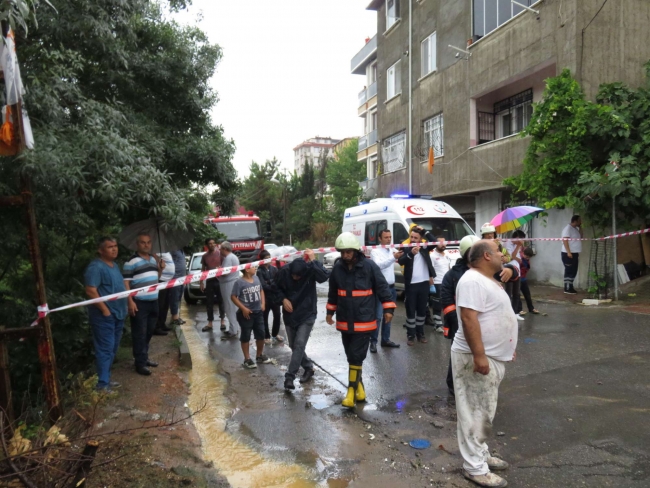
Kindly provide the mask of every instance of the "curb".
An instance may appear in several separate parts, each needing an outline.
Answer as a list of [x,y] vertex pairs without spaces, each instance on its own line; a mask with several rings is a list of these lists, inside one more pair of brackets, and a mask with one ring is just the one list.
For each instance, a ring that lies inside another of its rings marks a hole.
[[185,338],[181,327],[177,325],[174,329],[177,338],[180,343],[179,348],[179,362],[181,366],[191,369],[192,367],[192,360],[187,342]]

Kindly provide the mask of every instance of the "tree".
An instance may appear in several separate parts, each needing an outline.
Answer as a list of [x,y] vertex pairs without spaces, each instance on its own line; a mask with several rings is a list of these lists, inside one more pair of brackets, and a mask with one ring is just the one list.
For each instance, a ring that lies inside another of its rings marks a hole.
[[[33,126],[36,148],[17,159],[0,159],[0,195],[20,194],[19,175],[28,172],[33,183],[50,308],[83,299],[83,269],[94,254],[96,236],[116,233],[127,223],[152,215],[161,215],[166,225],[178,227],[191,223],[201,232],[202,218],[210,208],[205,188],[209,185],[231,193],[236,186],[235,171],[231,164],[235,144],[224,137],[222,128],[211,123],[210,114],[218,99],[208,83],[221,57],[221,48],[208,42],[207,35],[194,27],[182,27],[169,20],[160,3],[143,0],[70,0],[58,3],[58,13],[51,9],[39,9],[39,26],[17,42],[22,74],[28,93],[26,104]],[[33,280],[29,267],[21,209],[0,212],[0,295],[0,312],[6,324],[27,325],[35,315]],[[79,309],[52,316],[59,365],[64,371],[78,370],[89,364],[91,347],[85,310]],[[11,368],[18,385],[38,370],[32,345],[15,344],[10,357],[23,366]],[[166,4],[180,9],[184,0],[176,0]]]
[[272,160],[267,160],[263,166],[253,161],[249,168],[250,174],[242,183],[239,193],[239,201],[246,209],[254,211],[260,216],[263,226],[268,222],[271,227],[271,240],[281,242],[284,222],[283,212],[284,208],[284,197],[283,193],[286,186],[284,175],[279,172],[280,162],[274,157]]
[[334,160],[329,164],[327,175],[328,194],[332,196],[332,208],[339,222],[346,208],[357,205],[362,194],[362,190],[358,183],[366,178],[366,163],[357,161],[358,143],[358,139],[354,139],[338,151]]
[[559,76],[548,80],[542,101],[536,104],[531,122],[522,134],[532,139],[526,154],[523,174],[505,181],[519,194],[536,200],[546,208],[575,208],[598,227],[604,227],[611,219],[612,198],[616,197],[619,218],[623,225],[634,225],[637,219],[650,220],[650,63],[645,66],[649,77],[646,86],[633,90],[621,83],[606,84],[601,86],[594,102],[587,100],[581,87],[566,69]]

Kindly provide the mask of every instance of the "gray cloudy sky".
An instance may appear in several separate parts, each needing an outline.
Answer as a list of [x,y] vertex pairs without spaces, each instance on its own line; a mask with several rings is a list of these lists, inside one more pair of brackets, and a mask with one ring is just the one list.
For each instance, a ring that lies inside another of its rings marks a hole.
[[214,122],[223,126],[227,137],[234,139],[237,147],[233,162],[241,178],[246,176],[251,161],[261,162],[276,156],[287,169],[293,171],[293,148],[305,139],[318,135],[339,138],[361,135],[362,121],[356,114],[358,93],[365,85],[365,77],[349,73],[351,58],[363,47],[365,38],[376,33],[376,12],[364,10],[371,0],[194,0],[189,10],[178,17],[181,22],[197,24],[209,35],[211,41],[222,46],[224,56],[212,81],[220,100],[212,114]]

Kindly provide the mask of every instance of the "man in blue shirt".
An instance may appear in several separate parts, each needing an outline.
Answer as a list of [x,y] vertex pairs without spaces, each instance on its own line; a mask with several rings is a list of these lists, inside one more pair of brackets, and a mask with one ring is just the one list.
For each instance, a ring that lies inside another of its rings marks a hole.
[[[124,323],[127,313],[127,299],[121,299],[112,301],[101,302],[88,307],[89,316],[96,358],[96,365],[98,377],[97,389],[110,391],[110,387],[116,387],[120,385],[110,381],[110,370],[121,339]],[[125,291],[122,275],[119,266],[114,262],[118,255],[118,246],[116,240],[110,237],[102,237],[98,242],[98,258],[94,259],[87,267],[84,275],[86,296],[91,299],[97,298]]]
[[[145,376],[152,375],[148,367],[157,367],[157,363],[150,361],[148,357],[149,343],[156,327],[158,316],[158,290],[150,292],[142,293],[128,299],[128,311],[131,318],[131,324],[133,348],[133,353],[137,373]],[[157,285],[160,277],[165,267],[165,263],[161,260],[157,261],[151,253],[152,242],[150,236],[146,234],[137,236],[137,252],[124,265],[123,270],[124,286],[128,290]]]

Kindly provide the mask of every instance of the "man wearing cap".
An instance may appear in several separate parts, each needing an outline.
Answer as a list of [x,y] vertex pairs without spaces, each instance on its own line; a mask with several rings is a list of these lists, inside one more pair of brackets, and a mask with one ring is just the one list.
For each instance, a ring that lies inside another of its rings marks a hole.
[[317,300],[316,283],[325,283],[331,275],[315,257],[313,250],[307,248],[304,253],[304,259],[297,259],[281,269],[277,279],[278,297],[282,302],[284,323],[289,346],[292,350],[292,356],[285,377],[284,388],[288,390],[295,390],[294,381],[301,365],[304,371],[299,383],[308,383],[314,374],[313,362],[305,353],[306,346],[317,316]]
[[378,266],[361,252],[360,243],[352,233],[344,232],[336,239],[335,246],[341,254],[341,259],[335,264],[330,275],[326,322],[330,325],[334,325],[333,315],[336,314],[336,328],[341,332],[342,340],[349,366],[349,382],[347,394],[342,403],[343,407],[354,408],[357,401],[365,401],[366,396],[362,378],[362,366],[367,353],[371,338],[371,333],[377,329],[377,321],[375,307],[376,297],[381,302],[386,322],[391,322],[396,305],[387,282]]

